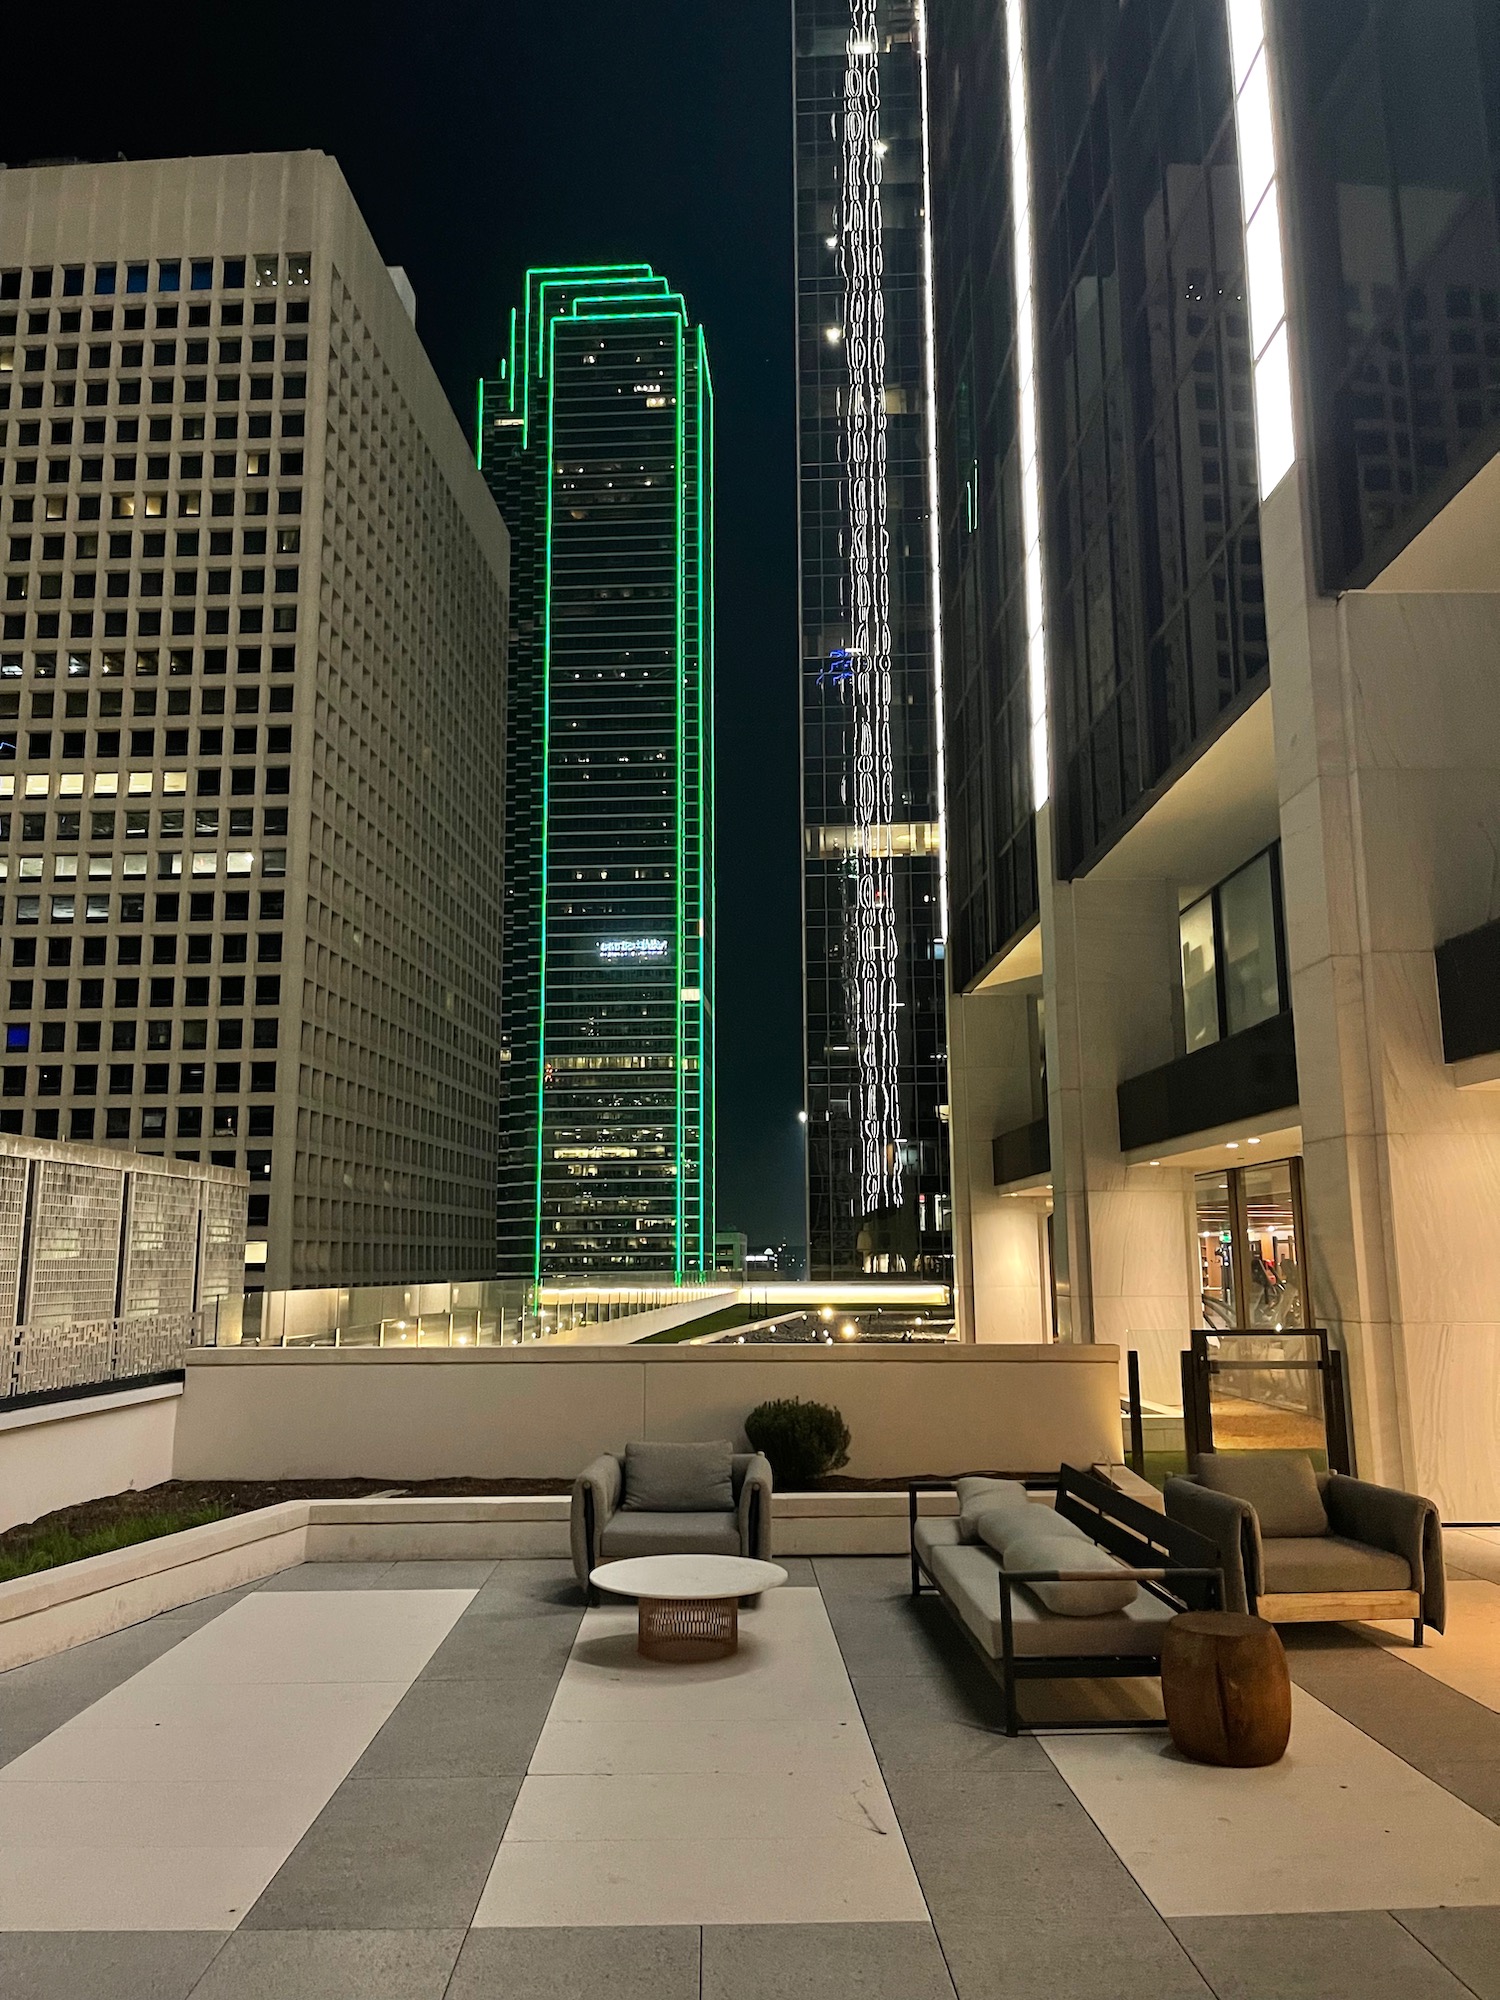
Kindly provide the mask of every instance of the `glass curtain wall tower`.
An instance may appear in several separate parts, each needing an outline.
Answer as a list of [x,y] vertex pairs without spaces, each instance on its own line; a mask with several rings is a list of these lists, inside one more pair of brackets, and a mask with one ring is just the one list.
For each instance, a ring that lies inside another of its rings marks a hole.
[[940,785],[933,569],[924,131],[918,9],[910,0],[794,0],[805,1018],[810,1275],[948,1271],[949,1235]]
[[712,392],[704,338],[678,295],[645,265],[532,270],[497,379],[480,384],[478,459],[512,534],[513,568],[502,1031],[505,1059],[499,1197],[502,1275],[691,1274],[712,1266],[714,1229],[712,654],[713,474]]

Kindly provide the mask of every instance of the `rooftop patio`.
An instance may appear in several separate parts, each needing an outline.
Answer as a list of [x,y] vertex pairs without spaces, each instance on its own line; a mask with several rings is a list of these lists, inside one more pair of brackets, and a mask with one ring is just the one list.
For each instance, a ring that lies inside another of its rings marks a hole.
[[[1500,1532],[1449,1532],[1449,1632],[1414,1652],[1407,1627],[1308,1627],[1286,1634],[1296,1692],[1291,1752],[1269,1770],[1217,1770],[1182,1761],[1160,1733],[1001,1736],[998,1693],[933,1597],[911,1601],[905,1560],[889,1557],[784,1558],[790,1582],[743,1615],[740,1653],[718,1665],[658,1666],[636,1655],[633,1607],[585,1609],[566,1561],[306,1563],[0,1675],[0,1988],[10,2000],[562,2000],[599,1994],[650,2000],[1280,2000],[1447,2000],[1500,1994]],[[1152,1683],[1024,1688],[1029,1719],[1154,1706]]]

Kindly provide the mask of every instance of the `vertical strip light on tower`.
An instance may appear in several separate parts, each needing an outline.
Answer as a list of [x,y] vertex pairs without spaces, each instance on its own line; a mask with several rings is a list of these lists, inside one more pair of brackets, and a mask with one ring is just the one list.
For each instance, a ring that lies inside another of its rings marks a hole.
[[1274,121],[1263,0],[1227,0],[1246,257],[1246,277],[1253,361],[1260,496],[1265,500],[1297,462],[1285,267]]
[[674,1280],[712,1267],[713,853],[710,786],[712,417],[705,348],[681,298],[645,265],[563,268],[530,272],[519,331],[513,314],[509,366],[485,396],[480,458],[512,534],[512,748],[507,824],[515,882],[502,1008],[510,1059],[501,1147],[501,1210],[507,1274],[534,1276],[636,1274]]
[[1035,807],[1040,810],[1050,797],[1050,756],[1047,672],[1047,639],[1042,536],[1043,505],[1040,463],[1040,417],[1037,366],[1038,326],[1029,119],[1025,0],[1005,0],[1013,249],[1015,276],[1017,361],[1026,618],[1028,639],[1028,695],[1032,781]]
[[845,414],[845,463],[849,504],[850,695],[855,711],[852,782],[855,825],[865,837],[856,846],[850,969],[858,1092],[859,1173],[865,1213],[900,1207],[905,1193],[896,1023],[898,950],[894,905],[894,867],[888,844],[869,836],[893,821],[893,763],[891,739],[891,641],[886,447],[883,217],[881,197],[880,74],[876,0],[855,0],[848,40],[844,87],[842,192],[838,257],[845,288],[842,336],[849,374]]

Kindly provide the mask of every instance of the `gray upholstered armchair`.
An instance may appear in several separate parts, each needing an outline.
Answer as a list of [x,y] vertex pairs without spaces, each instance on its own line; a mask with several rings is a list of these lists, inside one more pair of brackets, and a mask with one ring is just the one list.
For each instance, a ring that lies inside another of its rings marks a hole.
[[571,1550],[577,1579],[587,1592],[590,1571],[602,1561],[677,1553],[741,1555],[765,1561],[771,1558],[772,1472],[763,1454],[738,1453],[725,1441],[706,1445],[630,1442],[624,1458],[606,1453],[587,1466],[573,1486],[570,1515]]
[[1343,1475],[1315,1473],[1306,1455],[1260,1452],[1242,1455],[1200,1454],[1195,1477],[1168,1480],[1164,1496],[1166,1514],[1214,1540],[1222,1556],[1226,1608],[1254,1613],[1272,1623],[1412,1618],[1415,1644],[1421,1646],[1424,1624],[1442,1633],[1445,1622],[1445,1571],[1440,1518],[1435,1504],[1425,1498]]

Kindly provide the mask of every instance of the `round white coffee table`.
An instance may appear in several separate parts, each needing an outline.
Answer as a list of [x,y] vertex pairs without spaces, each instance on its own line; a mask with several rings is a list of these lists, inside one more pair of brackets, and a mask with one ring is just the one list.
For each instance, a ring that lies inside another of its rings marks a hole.
[[618,1560],[594,1568],[589,1581],[600,1589],[638,1600],[638,1650],[643,1657],[669,1663],[727,1658],[737,1651],[739,1600],[787,1583],[787,1572],[777,1564],[731,1556],[681,1554]]

